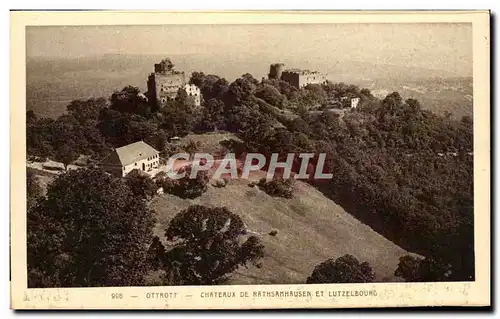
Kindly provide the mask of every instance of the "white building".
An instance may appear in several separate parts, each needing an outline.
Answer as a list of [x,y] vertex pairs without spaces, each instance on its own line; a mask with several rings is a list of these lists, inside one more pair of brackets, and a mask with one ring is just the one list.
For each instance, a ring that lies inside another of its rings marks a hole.
[[139,141],[116,149],[107,156],[101,161],[100,166],[106,171],[120,177],[126,176],[128,173],[135,169],[145,172],[151,171],[155,168],[159,168],[159,151],[142,141]]
[[187,94],[189,96],[193,98],[195,107],[196,106],[200,106],[201,104],[201,93],[200,88],[193,84],[185,84],[183,88]]
[[357,108],[358,105],[360,101],[360,98],[356,97],[357,98],[352,98],[350,102],[351,102],[351,108]]

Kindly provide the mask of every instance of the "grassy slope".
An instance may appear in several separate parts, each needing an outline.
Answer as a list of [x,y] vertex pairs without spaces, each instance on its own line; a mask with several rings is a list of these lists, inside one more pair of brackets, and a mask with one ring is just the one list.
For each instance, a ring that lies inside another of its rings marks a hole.
[[[295,197],[291,199],[273,198],[263,192],[249,187],[245,181],[234,181],[224,188],[217,188],[210,186],[207,192],[195,200],[185,200],[166,194],[156,197],[150,205],[158,213],[158,222],[154,230],[155,234],[163,238],[164,231],[172,217],[181,210],[193,204],[201,204],[209,206],[226,206],[241,217],[252,234],[258,233],[264,242],[266,253],[262,268],[250,267],[248,269],[242,268],[232,278],[233,284],[263,284],[276,283],[280,284],[303,283],[317,264],[329,258],[349,253],[362,260],[368,261],[374,269],[377,280],[395,280],[393,273],[397,266],[399,257],[405,255],[406,251],[383,237],[353,217],[310,185],[300,182],[296,183]],[[267,234],[273,227],[279,231],[276,238]]]

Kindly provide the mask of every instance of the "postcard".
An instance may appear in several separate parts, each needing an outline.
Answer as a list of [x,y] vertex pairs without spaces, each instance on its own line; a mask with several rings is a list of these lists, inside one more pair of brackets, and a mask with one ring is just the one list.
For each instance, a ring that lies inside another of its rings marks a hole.
[[490,13],[486,11],[256,11],[243,12],[15,11],[11,12],[11,308],[16,309],[286,309],[448,306],[490,306]]

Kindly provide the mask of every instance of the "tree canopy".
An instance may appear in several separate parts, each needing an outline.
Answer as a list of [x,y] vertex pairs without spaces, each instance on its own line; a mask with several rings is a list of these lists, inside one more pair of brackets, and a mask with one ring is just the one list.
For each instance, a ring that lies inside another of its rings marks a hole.
[[[174,247],[166,253],[166,268],[169,273],[175,268],[178,275],[177,282],[182,285],[212,285],[226,283],[230,274],[237,270],[240,266],[257,265],[259,261],[264,255],[264,248],[259,239],[253,235],[242,241],[247,234],[245,225],[239,216],[233,213],[227,207],[217,207],[211,208],[198,205],[194,205],[176,215],[171,221],[165,233],[166,239],[173,243]],[[158,252],[163,249],[155,248]]]
[[42,189],[39,184],[39,182],[38,178],[34,172],[28,168],[26,177],[27,189],[27,209],[28,211],[35,207],[39,199],[43,196]]
[[394,275],[403,278],[408,282],[430,282],[451,281],[453,280],[451,264],[430,258],[418,258],[408,255],[400,258],[400,261]]
[[351,255],[345,255],[335,259],[329,259],[316,266],[311,276],[307,278],[307,284],[322,283],[368,283],[373,281],[375,277],[371,267],[368,262],[360,262],[358,259]]
[[147,247],[152,241],[153,214],[142,200],[134,195],[126,184],[120,179],[116,179],[97,169],[81,169],[76,171],[71,171],[58,177],[48,188],[46,198],[28,212],[27,222],[28,226],[28,287],[89,287],[141,285],[148,266],[145,262]]

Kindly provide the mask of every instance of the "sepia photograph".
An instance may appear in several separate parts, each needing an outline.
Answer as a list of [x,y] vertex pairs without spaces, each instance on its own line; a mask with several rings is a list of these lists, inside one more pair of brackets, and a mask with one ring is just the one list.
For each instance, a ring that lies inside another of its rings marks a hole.
[[[22,134],[12,148],[19,148],[17,160],[12,162],[13,189],[24,202],[12,209],[12,234],[24,231],[22,243],[11,237],[14,271],[26,282],[17,282],[21,307],[34,307],[38,294],[42,307],[59,308],[73,288],[110,288],[98,298],[107,300],[112,308],[137,299],[160,300],[165,308],[225,308],[225,302],[253,309],[258,300],[301,300],[300,306],[314,308],[315,298],[321,299],[321,307],[342,307],[343,300],[370,305],[363,300],[382,298],[387,305],[402,306],[405,302],[391,304],[391,296],[404,298],[388,289],[399,284],[425,291],[430,283],[444,286],[484,284],[482,293],[489,295],[489,74],[489,53],[489,12],[473,11],[470,19],[433,19],[418,21],[363,21],[361,12],[351,22],[320,19],[297,23],[285,22],[239,23],[238,15],[226,23],[190,22],[161,24],[141,22],[70,24],[70,13],[49,13],[68,17],[60,23],[24,24],[19,66],[25,70],[18,88],[25,104],[15,105]],[[484,52],[487,65],[476,66],[477,52]],[[472,27],[477,16],[486,28]],[[475,175],[481,162],[482,182]],[[487,250],[479,260],[478,246]],[[48,13],[35,13],[31,17],[42,17]]]

